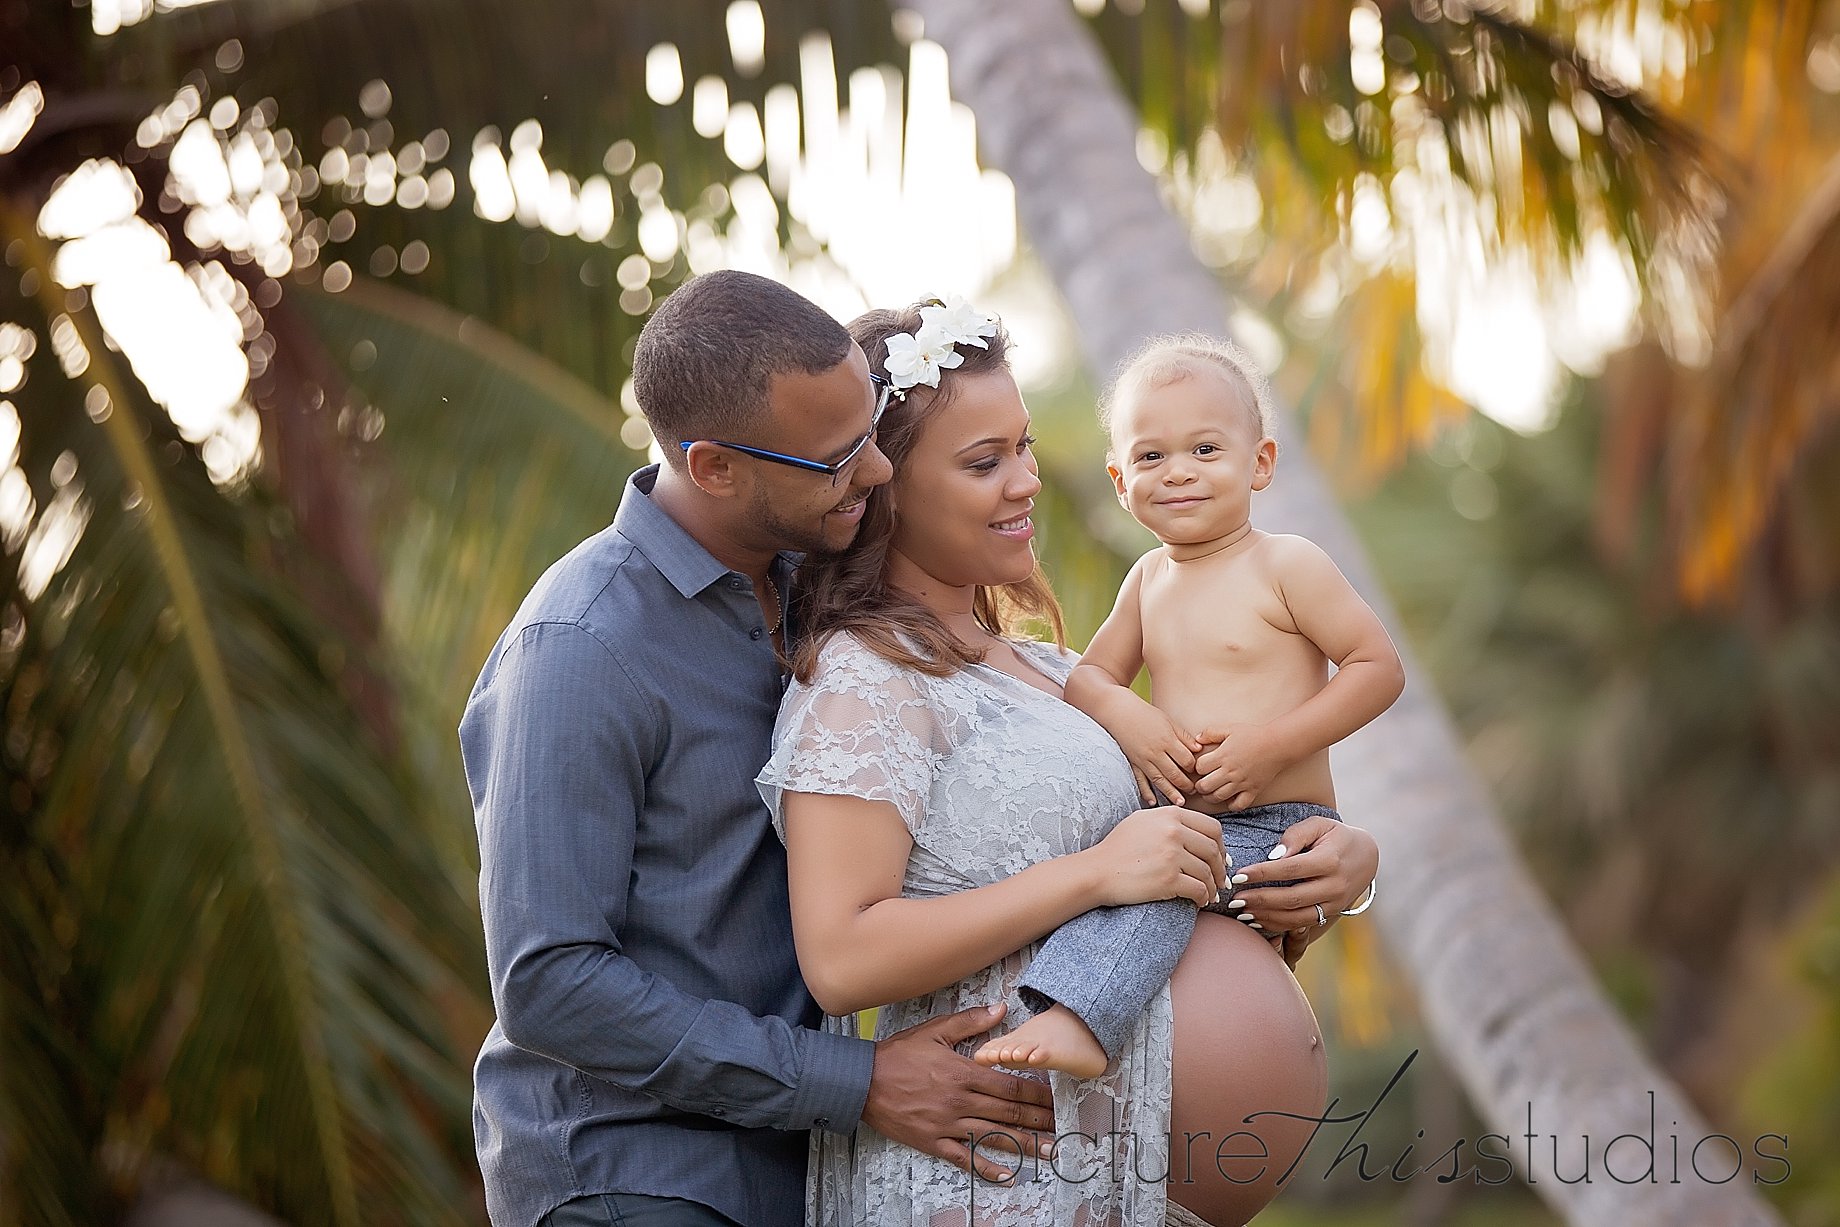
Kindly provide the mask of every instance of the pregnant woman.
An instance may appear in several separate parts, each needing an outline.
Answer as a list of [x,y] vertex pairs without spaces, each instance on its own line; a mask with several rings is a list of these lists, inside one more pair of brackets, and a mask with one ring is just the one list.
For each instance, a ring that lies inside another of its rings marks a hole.
[[[761,783],[788,851],[794,931],[804,977],[836,1029],[853,1030],[855,1010],[879,1005],[878,1034],[974,1005],[1009,1002],[1008,1026],[1026,1017],[1014,989],[1043,936],[1086,909],[1182,895],[1204,903],[1217,885],[1218,822],[1176,808],[1140,811],[1129,763],[1104,731],[1060,697],[1075,655],[1013,634],[1013,618],[1029,613],[1059,627],[1059,612],[1033,557],[1032,499],[1039,490],[1025,407],[1007,368],[1001,325],[960,305],[865,314],[850,329],[871,363],[903,396],[883,418],[877,443],[896,468],[893,482],[872,494],[860,534],[846,554],[808,560],[801,572],[795,676]],[[1098,1079],[1050,1074],[1057,1133],[1051,1158],[1022,1160],[1004,1140],[973,1139],[1016,1174],[993,1184],[861,1128],[851,1137],[814,1132],[808,1221],[826,1227],[868,1223],[906,1227],[1159,1227],[1164,1223],[1241,1224],[1270,1202],[1326,1100],[1325,1058],[1315,1020],[1284,959],[1258,931],[1205,912],[1168,988],[1151,1002],[1128,1045]],[[1316,934],[1318,903],[1331,915],[1353,904],[1371,882],[1378,855],[1367,833],[1326,819],[1308,819],[1287,831],[1288,857],[1249,873],[1240,895],[1268,933],[1285,932],[1291,958]]]

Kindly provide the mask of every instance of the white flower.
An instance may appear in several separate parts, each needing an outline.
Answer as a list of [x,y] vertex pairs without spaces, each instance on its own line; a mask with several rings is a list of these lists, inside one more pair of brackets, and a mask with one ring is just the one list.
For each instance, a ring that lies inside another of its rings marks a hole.
[[917,334],[900,333],[889,337],[887,344],[888,354],[883,364],[896,390],[902,393],[920,383],[937,388],[941,370],[955,368],[963,362],[962,356],[954,351],[952,340],[929,326],[923,326]]
[[938,331],[950,344],[971,344],[981,348],[988,348],[986,338],[996,335],[998,328],[998,318],[973,307],[962,297],[952,296],[940,300],[939,305],[923,307],[920,312],[923,322],[923,332],[929,328]]

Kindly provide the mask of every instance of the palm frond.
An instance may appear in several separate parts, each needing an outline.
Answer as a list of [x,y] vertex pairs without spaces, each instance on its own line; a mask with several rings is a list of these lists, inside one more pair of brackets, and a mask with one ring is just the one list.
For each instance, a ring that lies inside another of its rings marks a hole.
[[1730,591],[1787,485],[1794,464],[1840,416],[1840,372],[1830,350],[1840,324],[1840,154],[1829,162],[1825,175],[1780,232],[1776,243],[1723,313],[1710,369],[1687,385],[1688,405],[1675,422],[1668,460],[1685,595],[1699,602]]
[[30,967],[7,960],[6,1047],[34,1054],[21,1080],[72,1068],[42,1038],[61,1033],[84,1058],[81,1118],[71,1116],[30,1222],[62,1196],[80,1206],[108,1170],[125,1198],[145,1165],[171,1154],[216,1182],[303,1221],[451,1221],[462,1195],[464,1063],[435,1002],[468,998],[466,907],[402,816],[416,808],[393,769],[353,727],[329,664],[338,640],[304,613],[298,594],[250,560],[287,542],[258,491],[214,488],[197,455],[119,368],[88,308],[65,303],[32,225],[10,213],[7,237],[39,282],[43,312],[65,318],[85,359],[67,379],[49,352],[35,356],[21,405],[21,464],[51,501],[70,491],[86,521],[41,593],[14,584],[5,675],[9,769],[33,804],[8,866],[42,884],[33,904],[56,948]]
[[[1316,214],[1296,220],[1298,231],[1343,234],[1347,201],[1361,176],[1373,176],[1400,207],[1394,181],[1402,174],[1435,190],[1437,176],[1447,174],[1482,205],[1486,242],[1525,252],[1557,269],[1577,257],[1593,226],[1602,226],[1632,253],[1640,270],[1676,225],[1703,225],[1707,204],[1701,143],[1648,97],[1618,84],[1558,32],[1567,25],[1521,22],[1492,7],[1389,2],[1376,5],[1223,5],[1206,19],[1183,19],[1172,2],[1150,6],[1165,12],[1136,19],[1109,10],[1096,23],[1121,77],[1136,91],[1146,121],[1164,131],[1175,149],[1194,149],[1210,119],[1234,161],[1262,180],[1276,160],[1309,186]],[[1155,101],[1170,76],[1205,84],[1214,103],[1210,112]],[[1186,34],[1150,45],[1123,38],[1126,22],[1150,25],[1188,21]],[[1351,12],[1367,30],[1359,47],[1351,36]]]
[[[645,457],[622,439],[622,429],[642,448],[647,438],[619,403],[475,317],[461,315],[431,299],[360,278],[338,295],[297,289],[291,297],[342,364],[360,353],[363,362],[343,372],[361,400],[341,408],[379,433],[360,453],[374,512],[393,529],[379,544],[385,576],[386,641],[413,718],[406,724],[430,787],[446,787],[453,813],[467,813],[456,741],[451,735],[480,662],[536,577],[567,549],[610,522],[624,479]],[[455,821],[432,832],[456,880],[470,882],[476,857],[469,825]]]
[[1664,5],[1648,0],[1536,0],[1518,6],[1534,25],[1575,30],[1580,46],[1616,56],[1619,78],[1638,84],[1673,116],[1690,124],[1729,158],[1773,160],[1809,139],[1815,121],[1806,71],[1808,54],[1823,35],[1834,32],[1835,16],[1824,0],[1788,0],[1774,4],[1735,4],[1706,0]]

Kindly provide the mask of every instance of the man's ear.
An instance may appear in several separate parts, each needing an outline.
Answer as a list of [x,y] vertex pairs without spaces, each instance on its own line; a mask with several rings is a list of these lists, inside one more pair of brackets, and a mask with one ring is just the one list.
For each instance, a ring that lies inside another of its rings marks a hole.
[[1268,437],[1260,439],[1255,456],[1255,462],[1251,485],[1252,491],[1261,491],[1269,485],[1275,473],[1278,445],[1275,439]]
[[686,472],[691,481],[705,493],[717,498],[736,498],[743,492],[746,479],[732,452],[711,442],[700,440],[692,443],[685,454]]

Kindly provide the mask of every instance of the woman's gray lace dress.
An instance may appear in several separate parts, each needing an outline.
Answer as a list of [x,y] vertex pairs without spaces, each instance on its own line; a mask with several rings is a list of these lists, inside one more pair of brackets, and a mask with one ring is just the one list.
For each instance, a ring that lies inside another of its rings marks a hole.
[[[811,684],[793,684],[779,715],[773,755],[758,779],[783,839],[783,792],[839,794],[890,802],[914,839],[901,892],[908,898],[936,897],[994,883],[1037,863],[1089,847],[1139,804],[1128,762],[1109,736],[1076,708],[996,669],[976,664],[944,679],[893,665],[847,634],[830,640]],[[1097,1080],[1052,1073],[1058,1148],[1053,1162],[1023,1159],[1019,1178],[1007,1186],[992,1184],[860,1126],[852,1136],[813,1131],[806,1221],[819,1227],[1049,1227],[1163,1227],[1165,1215],[1173,1017],[1165,984],[1117,1061]],[[880,1009],[875,1026],[878,1039],[932,1017],[1003,1000],[1010,1004],[1003,1031],[1027,1018],[1015,985],[1041,943],[1034,942],[957,983]],[[1046,675],[1062,683],[1078,658],[1051,645],[1023,641],[1017,649]],[[826,1028],[855,1035],[854,1017],[826,1020]],[[960,1047],[967,1055],[984,1041],[981,1037]]]

